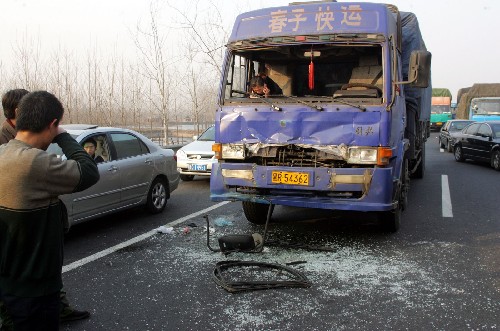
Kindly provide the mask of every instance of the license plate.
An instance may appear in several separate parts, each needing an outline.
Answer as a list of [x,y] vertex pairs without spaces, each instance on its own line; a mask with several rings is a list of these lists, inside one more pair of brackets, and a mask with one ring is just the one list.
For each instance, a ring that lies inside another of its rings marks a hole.
[[206,165],[190,164],[188,164],[188,169],[192,171],[206,171]]
[[309,173],[297,172],[276,171],[272,171],[272,183],[277,184],[299,185],[303,185],[305,186],[309,185]]

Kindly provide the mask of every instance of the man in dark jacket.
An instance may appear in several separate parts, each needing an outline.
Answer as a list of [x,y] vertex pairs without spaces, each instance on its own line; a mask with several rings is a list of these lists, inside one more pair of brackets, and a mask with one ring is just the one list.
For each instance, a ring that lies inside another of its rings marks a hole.
[[14,89],[6,92],[2,97],[2,105],[5,117],[6,118],[2,125],[0,129],[0,145],[6,143],[15,137],[16,133],[15,125],[16,121],[16,109],[21,98],[25,95],[29,93],[26,89]]
[[[13,89],[6,92],[2,97],[2,106],[6,119],[0,129],[0,145],[8,143],[11,140],[15,138],[16,132],[15,126],[16,122],[16,110],[21,99],[25,95],[29,93],[29,91],[22,89]],[[61,302],[60,303],[60,321],[63,322],[72,321],[87,318],[90,316],[90,312],[78,310],[70,305],[64,290],[61,290],[60,295]],[[9,315],[7,314],[5,306],[0,299],[0,331],[8,331],[12,330],[12,321]],[[70,224],[65,224],[68,229]]]
[[[63,209],[57,196],[83,190],[98,182],[99,174],[96,164],[77,142],[59,126],[64,110],[59,100],[53,95],[45,91],[36,91],[24,96],[18,106],[16,126],[17,132],[16,137],[0,147],[0,172],[9,175],[0,177],[0,297],[13,321],[14,330],[59,330],[60,292],[62,288],[62,273],[64,228]],[[62,160],[55,155],[45,152],[51,142],[58,143],[68,160]]]

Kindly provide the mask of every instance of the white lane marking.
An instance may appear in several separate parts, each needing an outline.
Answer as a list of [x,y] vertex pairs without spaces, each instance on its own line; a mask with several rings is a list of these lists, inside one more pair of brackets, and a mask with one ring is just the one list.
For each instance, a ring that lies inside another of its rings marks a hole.
[[446,175],[442,175],[441,186],[442,184],[442,216],[445,217],[453,217],[451,198],[450,193],[448,180],[448,176]]
[[[88,263],[92,262],[105,256],[113,253],[123,248],[131,245],[146,239],[156,234],[157,234],[157,230],[155,229],[150,231],[126,241],[104,250],[87,257],[71,263],[67,265],[62,267],[62,273],[67,272],[82,266]],[[174,226],[178,224],[182,223],[192,218],[206,213],[210,211],[218,208],[230,202],[231,201],[224,201],[217,204],[181,218],[166,224],[166,225],[170,226]]]

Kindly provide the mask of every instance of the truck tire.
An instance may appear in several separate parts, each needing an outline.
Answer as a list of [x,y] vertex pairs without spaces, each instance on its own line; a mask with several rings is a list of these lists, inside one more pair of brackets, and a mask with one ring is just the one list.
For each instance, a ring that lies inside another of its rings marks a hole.
[[248,201],[243,201],[242,204],[243,209],[246,219],[251,223],[261,225],[266,223],[267,215],[270,205],[266,204],[262,204]]
[[403,212],[406,208],[408,204],[408,195],[410,183],[410,179],[408,167],[408,161],[406,158],[403,162],[402,173],[402,184],[399,196],[400,198],[399,203],[401,207],[401,209]]
[[395,210],[382,212],[379,215],[382,227],[383,227],[384,231],[392,233],[394,233],[398,231],[400,227],[401,219],[401,215],[402,211],[399,205]]
[[419,164],[413,175],[414,178],[421,179],[424,177],[425,169],[425,146],[424,144],[421,153],[421,159]]

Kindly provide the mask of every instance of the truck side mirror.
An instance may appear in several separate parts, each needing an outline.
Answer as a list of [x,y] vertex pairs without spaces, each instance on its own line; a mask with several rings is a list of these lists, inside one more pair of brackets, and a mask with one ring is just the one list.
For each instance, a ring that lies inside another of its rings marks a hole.
[[410,59],[408,79],[411,86],[421,88],[428,88],[430,81],[431,57],[431,52],[425,51],[420,50],[418,51],[413,51],[411,54]]

